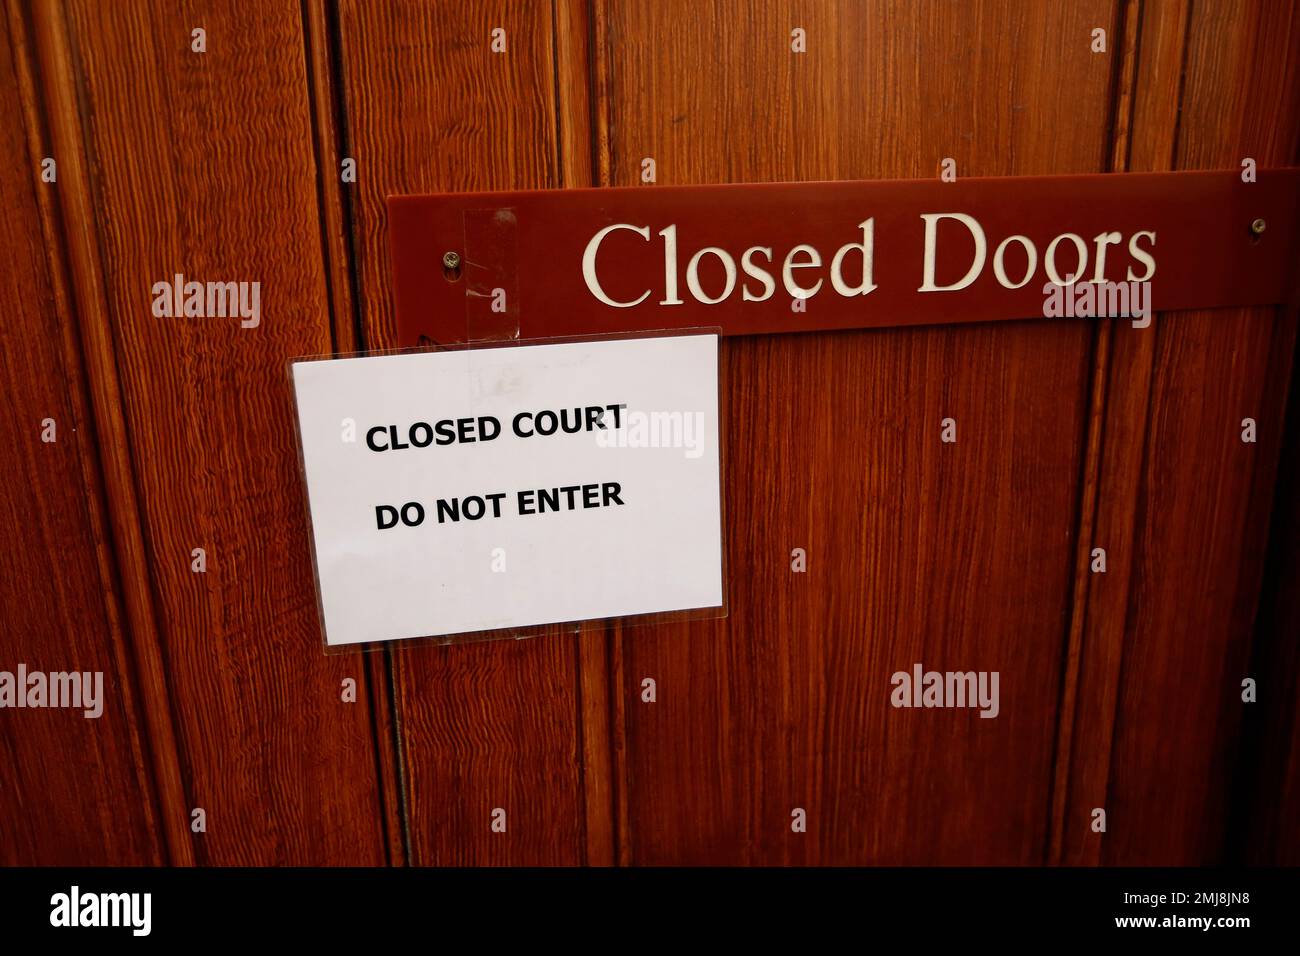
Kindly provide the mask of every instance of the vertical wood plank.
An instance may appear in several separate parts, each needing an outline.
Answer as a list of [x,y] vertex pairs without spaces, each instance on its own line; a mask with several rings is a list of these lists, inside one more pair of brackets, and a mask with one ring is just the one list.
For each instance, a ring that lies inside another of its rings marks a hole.
[[[72,1],[68,21],[87,153],[95,159],[90,186],[97,255],[73,264],[82,271],[102,269],[103,298],[83,318],[110,335],[122,393],[123,441],[134,474],[149,582],[128,580],[126,588],[146,590],[156,619],[162,666],[174,714],[186,808],[204,808],[208,829],[192,835],[196,860],[216,864],[371,864],[385,861],[372,729],[361,657],[324,655],[320,641],[286,367],[291,357],[332,350],[300,5],[287,2],[246,7],[204,6],[180,10],[160,0],[117,7]],[[196,281],[260,282],[262,313],[257,328],[241,328],[238,318],[156,317],[152,286],[178,273]],[[351,676],[360,684],[357,703],[342,702],[342,681]],[[193,548],[206,549],[207,573],[191,571]],[[192,52],[193,29],[206,30],[207,52]],[[140,560],[122,561],[124,573],[144,573]]]
[[[1224,859],[1228,798],[1236,768],[1236,740],[1242,718],[1241,681],[1247,675],[1285,400],[1296,331],[1294,313],[1270,309],[1231,309],[1166,315],[1156,330],[1147,434],[1139,469],[1133,566],[1108,800],[1113,821],[1102,848],[1104,862],[1182,864],[1215,862]],[[1264,166],[1294,163],[1300,132],[1300,11],[1294,3],[1243,2],[1192,5],[1175,160],[1179,169],[1238,168],[1246,156]],[[1248,416],[1261,423],[1258,443],[1241,442],[1241,421]]]
[[1295,638],[1300,632],[1300,393],[1293,366],[1285,437],[1276,490],[1268,572],[1255,629],[1255,649],[1252,672],[1260,686],[1260,697],[1243,722],[1243,749],[1228,849],[1231,861],[1261,865],[1300,866],[1300,822],[1293,810],[1300,802],[1300,644]]
[[[5,623],[0,632],[0,668],[13,674],[24,664],[30,672],[85,672],[102,674],[101,715],[87,719],[85,709],[4,709],[0,722],[0,865],[156,865],[166,860],[123,630],[121,606],[113,594],[113,560],[104,517],[101,477],[72,314],[54,204],[70,169],[60,161],[54,183],[41,182],[41,160],[53,154],[41,116],[28,37],[21,7],[11,2],[0,15],[0,154],[9,159],[9,175],[0,178],[0,241],[7,252],[0,263],[0,298],[9,308],[0,330],[0,388],[6,397],[6,413],[0,417],[0,444],[9,449],[7,479],[0,487],[0,514],[10,537],[0,551],[0,601]],[[53,420],[54,442],[42,442],[45,420]]]
[[[584,625],[577,638],[582,758],[582,789],[585,811],[586,864],[596,866],[612,866],[617,860],[618,849],[616,829],[610,682],[610,651],[614,639],[611,630],[601,625]],[[560,184],[567,187],[597,185],[593,179],[593,135],[590,95],[590,47],[591,21],[587,5],[579,0],[554,0],[556,98]]]
[[[1055,719],[1068,623],[1077,498],[1086,424],[1091,327],[1084,322],[1043,321],[977,328],[930,328],[728,340],[723,353],[728,434],[725,452],[731,615],[725,623],[625,630],[618,653],[626,727],[628,860],[640,863],[1033,863],[1046,857]],[[599,6],[597,103],[605,103],[612,183],[636,184],[642,158],[655,158],[659,183],[932,176],[950,156],[960,176],[1087,172],[1106,168],[1114,67],[1089,51],[1090,30],[1116,23],[1116,5],[921,4],[829,3],[766,6],[712,3]],[[995,721],[968,712],[895,710],[889,706],[890,676],[919,662],[929,669],[1000,671],[1003,709]],[[647,675],[658,681],[659,702],[642,705],[634,691]],[[941,420],[958,421],[958,444],[940,444]],[[791,550],[808,552],[808,573],[791,573]],[[808,53],[791,53],[793,28],[806,30]],[[808,811],[808,833],[790,830],[794,808]]]
[[[582,177],[581,106],[567,100],[565,140],[561,145],[556,94],[557,19],[552,6],[497,3],[438,5],[416,2],[342,2],[339,9],[347,135],[359,165],[355,195],[355,248],[365,348],[395,347],[385,199],[391,193],[528,188],[563,185],[566,176]],[[584,757],[601,760],[599,745],[587,756],[582,738],[583,674],[599,689],[599,654],[585,637],[583,665],[573,635],[553,632],[534,639],[449,646],[397,646],[392,651],[413,864],[562,864],[605,861],[613,851],[599,832],[588,848],[589,808],[600,826],[599,793],[593,789],[584,801]],[[572,74],[581,55],[575,10],[562,9],[565,76]],[[497,807],[506,811],[506,832],[493,833],[491,815]],[[504,29],[505,53],[491,52],[492,30]],[[585,703],[598,710],[600,701],[589,693]]]
[[[351,241],[352,195],[355,177],[343,182],[343,162],[354,161],[344,138],[345,124],[341,122],[343,102],[338,80],[337,11],[324,0],[310,0],[305,5],[309,75],[316,139],[316,164],[319,170],[326,276],[331,298],[331,328],[335,351],[342,355],[362,350],[360,313],[356,308],[356,278]],[[406,864],[406,824],[402,806],[397,726],[391,700],[391,652],[387,650],[366,654],[366,671],[374,725],[376,761],[380,783],[384,826],[389,863]]]
[[[1125,651],[1133,562],[1140,463],[1145,447],[1157,324],[1165,318],[1155,314],[1149,328],[1134,328],[1128,320],[1104,320],[1099,328],[1090,412],[1089,457],[1083,478],[1086,510],[1076,560],[1076,585],[1057,753],[1051,861],[1077,865],[1101,862],[1103,839],[1093,828],[1095,809],[1106,809],[1122,659]],[[1177,132],[1189,4],[1173,3],[1126,5],[1125,63],[1111,162],[1114,169],[1128,171],[1169,171]],[[1092,550],[1098,546],[1106,550],[1107,572],[1103,575],[1092,572]]]
[[157,623],[149,588],[146,549],[142,533],[138,498],[125,428],[121,389],[110,325],[101,317],[105,294],[91,200],[90,167],[80,122],[77,75],[62,4],[50,3],[33,6],[31,19],[53,152],[61,158],[64,180],[58,205],[59,226],[67,244],[66,272],[73,292],[90,401],[101,455],[107,510],[144,718],[147,726],[154,781],[159,798],[160,830],[165,836],[170,863],[190,866],[195,859],[184,814],[185,808],[176,737],[163,664]]
[[[1058,862],[1060,858],[1071,783],[1081,675],[1084,658],[1082,640],[1087,618],[1087,597],[1093,561],[1092,551],[1095,534],[1108,380],[1111,365],[1114,319],[1100,319],[1094,341],[1085,458],[1080,484],[1079,520],[1065,669],[1059,712],[1053,788],[1049,861]],[[1138,0],[1127,0],[1121,5],[1119,27],[1111,42],[1119,49],[1110,163],[1111,171],[1126,171],[1131,140],[1138,55],[1140,12]],[[1083,751],[1087,753],[1110,750],[1108,746],[1096,747],[1098,735],[1089,733]]]

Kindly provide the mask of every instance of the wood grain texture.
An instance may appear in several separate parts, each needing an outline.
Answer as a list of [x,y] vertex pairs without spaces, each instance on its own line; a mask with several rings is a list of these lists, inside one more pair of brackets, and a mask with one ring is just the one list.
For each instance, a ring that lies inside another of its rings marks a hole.
[[1300,655],[1300,545],[1300,389],[1292,379],[1285,437],[1276,490],[1268,572],[1255,629],[1256,644],[1252,670],[1262,689],[1256,708],[1249,709],[1243,722],[1243,748],[1228,853],[1233,862],[1287,866],[1300,866],[1300,821],[1294,811],[1300,799]]
[[[1141,457],[1144,453],[1157,326],[1165,317],[1156,314],[1149,329],[1134,328],[1130,322],[1106,320],[1100,322],[1094,359],[1089,455],[1083,475],[1084,508],[1076,570],[1072,623],[1060,722],[1050,861],[1060,863],[1096,865],[1102,860],[1103,837],[1093,830],[1094,809],[1105,808],[1111,765],[1111,744],[1117,717],[1120,670],[1126,641]],[[1124,52],[1111,163],[1115,170],[1163,171],[1172,168],[1189,13],[1188,3],[1125,5]],[[1108,566],[1105,575],[1092,573],[1092,549],[1104,547]]]
[[[86,719],[83,709],[7,709],[0,716],[0,865],[151,865],[165,861],[165,846],[158,828],[147,756],[125,648],[121,608],[112,591],[113,573],[96,452],[53,207],[61,182],[41,183],[41,160],[52,154],[40,119],[33,77],[33,56],[18,7],[0,10],[0,156],[5,156],[10,174],[0,177],[0,241],[7,253],[0,262],[0,299],[8,308],[0,329],[0,388],[7,399],[0,432],[8,476],[0,487],[0,517],[8,539],[0,550],[0,668],[14,674],[20,664],[39,672],[101,672],[102,716]],[[54,420],[56,442],[41,441],[45,419]]]
[[[323,222],[323,241],[327,282],[331,295],[331,330],[336,354],[350,354],[361,350],[362,335],[360,310],[356,308],[356,274],[353,268],[351,183],[343,183],[343,163],[349,152],[342,115],[342,91],[339,85],[336,10],[324,0],[312,0],[304,5],[311,96],[314,118],[316,156]],[[403,811],[400,776],[398,730],[391,700],[391,653],[388,649],[365,656],[375,738],[374,743],[389,864],[403,865],[407,862],[406,823]]]
[[63,233],[68,254],[64,269],[71,294],[68,305],[74,304],[92,415],[94,420],[118,581],[127,624],[159,803],[159,830],[165,839],[169,863],[192,866],[194,859],[178,756],[176,735],[154,605],[134,473],[122,404],[122,393],[110,323],[105,319],[105,283],[93,209],[90,166],[81,123],[79,72],[71,48],[63,5],[49,2],[31,7],[30,24],[40,62],[39,72],[52,149],[60,158],[62,182],[57,209],[57,225],[47,229],[47,234]]
[[[361,656],[327,656],[322,652],[293,434],[293,414],[285,367],[293,356],[331,351],[329,316],[300,7],[292,2],[182,11],[160,1],[112,7],[86,1],[68,4],[70,39],[77,68],[87,152],[93,157],[93,212],[104,269],[104,306],[98,319],[110,325],[121,383],[126,438],[136,478],[154,607],[177,730],[181,776],[188,805],[206,810],[208,830],[192,837],[197,862],[224,864],[372,864],[385,859],[371,721]],[[259,327],[241,330],[238,319],[154,317],[151,285],[177,273],[197,281],[260,281],[262,314]],[[343,704],[340,691],[344,677],[359,679],[360,700]],[[207,53],[191,52],[191,30],[207,31]],[[207,573],[191,572],[191,550],[207,551]]]
[[[1110,823],[1100,854],[1103,863],[1192,865],[1220,861],[1236,851],[1226,846],[1228,798],[1237,772],[1237,739],[1242,716],[1241,679],[1248,675],[1251,643],[1295,331],[1295,317],[1279,309],[1226,310],[1161,316],[1154,330],[1146,429],[1136,467],[1134,500],[1111,500],[1102,507],[1134,516],[1123,652],[1106,804]],[[1174,168],[1239,168],[1242,157],[1253,157],[1262,166],[1294,163],[1300,126],[1300,41],[1296,4],[1241,3],[1192,5],[1187,29],[1187,49],[1173,159]],[[1259,421],[1259,443],[1241,442],[1242,418]]]
[[[1110,749],[1089,744],[1109,736],[1090,733],[1076,741],[1080,700],[1081,676],[1088,658],[1083,654],[1083,636],[1087,623],[1088,593],[1093,573],[1093,548],[1096,537],[1097,506],[1101,481],[1102,444],[1105,436],[1107,387],[1113,352],[1112,343],[1116,321],[1109,318],[1099,320],[1093,350],[1085,459],[1080,482],[1080,500],[1070,624],[1058,720],[1048,858],[1051,863],[1061,861],[1064,833],[1073,790],[1071,776],[1082,759]],[[1140,9],[1136,0],[1129,0],[1121,5],[1120,32],[1110,40],[1119,50],[1110,164],[1111,171],[1126,171],[1133,130],[1134,96],[1138,76]],[[1113,706],[1104,712],[1113,715]]]
[[[584,624],[577,636],[579,719],[582,754],[582,792],[584,808],[586,865],[613,866],[618,860],[614,756],[613,715],[611,695],[610,653],[615,639],[609,628],[599,624]],[[593,135],[590,82],[590,47],[591,21],[587,5],[579,0],[559,0],[554,5],[556,98],[560,184],[564,186],[593,186]]]
[[[731,617],[722,623],[624,631],[618,654],[626,741],[626,778],[619,782],[630,863],[1034,863],[1045,859],[1055,722],[1068,620],[1092,333],[1086,322],[1025,322],[998,328],[938,328],[729,340],[722,351],[728,437],[724,451]],[[1106,168],[1113,66],[1087,50],[1091,27],[1115,24],[1117,7],[1101,2],[1066,11],[1044,5],[805,4],[767,7],[720,3],[598,6],[607,74],[594,80],[607,105],[612,184],[635,184],[643,156],[655,158],[659,183],[931,176],[952,156],[960,176],[1093,172]],[[969,711],[897,710],[889,707],[890,676],[918,662],[938,670],[999,670],[1003,709],[995,721]],[[647,675],[658,681],[659,702],[643,705],[635,692]],[[809,53],[791,54],[790,30],[806,29]],[[939,443],[942,418],[958,422],[957,444]],[[808,573],[791,573],[791,549],[807,549]],[[808,811],[808,833],[791,833],[791,811]]]
[[[338,7],[348,141],[357,156],[359,175],[354,194],[356,267],[365,347],[373,350],[395,346],[385,199],[391,193],[528,188],[562,185],[561,169],[583,172],[574,134],[562,168],[555,93],[555,27],[551,6],[490,3],[449,6],[414,2],[344,2]],[[574,864],[588,860],[580,684],[582,672],[599,681],[599,662],[581,668],[575,636],[554,630],[534,639],[443,647],[429,644],[393,648],[394,676],[413,864]],[[596,834],[592,863],[613,857],[609,838]],[[572,17],[566,20],[566,74],[574,68]],[[491,831],[491,814],[496,807],[506,811],[506,833]],[[505,29],[506,53],[491,52],[492,29]],[[582,106],[572,99],[572,122],[579,123]],[[605,818],[593,801],[594,824]]]

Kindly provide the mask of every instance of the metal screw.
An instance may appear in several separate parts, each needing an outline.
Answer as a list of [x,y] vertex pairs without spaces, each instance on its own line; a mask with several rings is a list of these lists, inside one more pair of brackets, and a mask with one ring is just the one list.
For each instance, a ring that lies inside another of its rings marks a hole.
[[1263,234],[1266,228],[1266,221],[1261,218],[1257,218],[1250,224],[1250,229],[1253,234],[1257,236]]
[[460,267],[461,261],[460,254],[454,251],[446,251],[442,258],[442,263],[445,269],[450,271],[454,271]]

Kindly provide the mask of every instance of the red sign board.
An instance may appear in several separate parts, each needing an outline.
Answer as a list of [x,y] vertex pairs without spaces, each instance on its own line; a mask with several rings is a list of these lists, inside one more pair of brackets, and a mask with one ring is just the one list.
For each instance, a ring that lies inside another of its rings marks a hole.
[[388,209],[400,345],[593,334],[690,327],[719,327],[728,335],[999,320],[1062,315],[1115,314],[1116,296],[1132,291],[1139,308],[1156,311],[1279,303],[1291,299],[1300,233],[1300,169],[1260,170],[1255,182],[1244,182],[1239,171],[936,180],[585,189],[390,197]]

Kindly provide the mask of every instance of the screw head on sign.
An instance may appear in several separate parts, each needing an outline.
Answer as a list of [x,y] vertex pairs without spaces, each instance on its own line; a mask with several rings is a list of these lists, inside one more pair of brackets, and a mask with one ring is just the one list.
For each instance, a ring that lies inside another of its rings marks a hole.
[[1266,228],[1266,221],[1261,218],[1257,218],[1251,223],[1250,230],[1256,236],[1263,234]]
[[461,259],[459,253],[452,251],[446,251],[442,258],[442,263],[445,269],[454,271],[460,267]]

